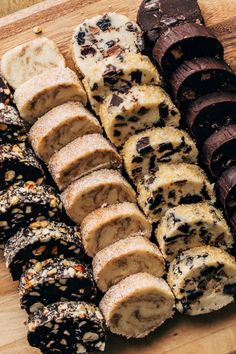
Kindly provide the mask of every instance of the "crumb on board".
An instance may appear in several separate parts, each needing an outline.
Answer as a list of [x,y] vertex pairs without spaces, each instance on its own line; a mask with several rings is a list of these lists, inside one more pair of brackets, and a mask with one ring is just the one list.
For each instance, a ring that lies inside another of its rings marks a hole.
[[34,26],[33,28],[33,32],[36,34],[38,34],[42,33],[42,28],[39,26]]

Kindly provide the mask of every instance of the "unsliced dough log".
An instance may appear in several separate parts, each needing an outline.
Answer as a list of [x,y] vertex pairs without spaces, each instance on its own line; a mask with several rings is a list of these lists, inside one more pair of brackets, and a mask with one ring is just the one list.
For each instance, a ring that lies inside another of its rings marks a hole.
[[141,235],[148,238],[151,238],[152,227],[150,223],[136,205],[128,202],[124,202],[98,209],[87,215],[81,225],[81,234],[86,253],[93,258],[97,253],[97,252],[121,239],[136,235]]
[[53,154],[72,141],[77,138],[87,134],[101,133],[102,129],[97,119],[79,102],[70,101],[54,108],[38,119],[30,129],[29,136],[30,141],[37,156],[47,163]]
[[218,248],[206,246],[191,249],[182,253],[171,263],[168,276],[168,282],[173,291],[177,301],[176,306],[181,313],[186,313],[190,315],[197,315],[209,313],[218,310],[234,301],[236,293],[236,263],[234,258],[224,251]]
[[22,118],[28,123],[32,124],[41,116],[54,107],[69,101],[79,101],[85,105],[87,102],[86,94],[81,83],[74,72],[68,68],[57,68],[55,69],[47,70],[22,84],[16,90],[14,94],[14,98],[18,109]]
[[108,327],[112,333],[118,334],[126,337],[127,338],[143,338],[153,331],[169,318],[173,315],[174,302],[174,297],[167,283],[162,279],[146,273],[137,273],[126,278],[117,284],[110,288],[103,298],[100,303],[100,308],[105,318]]
[[104,206],[128,201],[132,203],[136,203],[136,194],[130,185],[122,176],[118,171],[105,169],[96,171],[74,182],[62,193],[61,197],[67,214],[74,222],[80,224],[85,217],[94,210]]
[[165,269],[165,265],[164,260],[157,246],[142,236],[136,236],[120,240],[100,251],[96,255],[93,260],[93,274],[98,287],[101,291],[106,292],[109,288],[128,276],[140,272],[145,272],[153,275],[157,277],[163,276]]

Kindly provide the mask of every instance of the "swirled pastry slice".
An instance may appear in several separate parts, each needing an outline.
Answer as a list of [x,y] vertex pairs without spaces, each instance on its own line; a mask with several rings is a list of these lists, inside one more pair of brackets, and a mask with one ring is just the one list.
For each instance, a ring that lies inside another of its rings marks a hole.
[[136,235],[141,235],[147,238],[151,238],[152,227],[150,223],[144,215],[134,203],[124,202],[98,209],[87,215],[81,225],[81,234],[86,253],[90,256],[93,257],[101,250],[121,239]]
[[173,315],[174,302],[174,297],[167,283],[162,278],[158,278],[150,274],[144,273],[137,273],[126,278],[117,284],[110,288],[103,298],[100,303],[100,308],[105,318],[108,327],[112,333],[118,334],[126,337],[127,338],[143,338],[153,331],[169,318]]
[[128,276],[136,273],[143,272],[149,273],[157,277],[163,276],[165,269],[165,265],[164,260],[157,246],[142,236],[136,236],[134,237],[130,237],[120,240],[97,253],[93,260],[93,274],[98,287],[101,291],[106,292],[109,288]]
[[78,138],[73,141],[54,154],[49,161],[48,166],[52,176],[60,190],[64,190],[70,184],[77,179],[82,177],[94,171],[104,168],[110,168],[119,169],[122,164],[122,160],[115,148],[111,145],[109,141],[100,134],[89,134]]
[[206,246],[191,249],[180,254],[170,265],[168,277],[168,282],[177,300],[176,307],[182,313],[186,313],[190,315],[198,315],[212,312],[218,310],[234,301],[236,294],[236,263],[234,258],[224,251],[218,248]]
[[102,129],[97,119],[79,102],[70,101],[54,108],[38,119],[30,129],[29,136],[30,141],[37,156],[47,163],[53,154],[75,139],[83,136],[87,134],[101,133]]
[[96,171],[74,182],[62,193],[61,197],[67,214],[74,222],[80,224],[85,217],[94,210],[104,206],[128,201],[132,203],[136,203],[136,194],[130,185],[122,176],[118,171],[112,170],[104,169],[102,170]]
[[222,213],[217,209],[207,203],[196,203],[198,204],[180,205],[167,210],[155,232],[156,237],[161,251],[165,259],[169,262],[173,260],[180,252],[188,249],[204,245],[209,245],[221,248],[225,250],[231,249],[234,243],[233,237],[227,224],[223,217]]

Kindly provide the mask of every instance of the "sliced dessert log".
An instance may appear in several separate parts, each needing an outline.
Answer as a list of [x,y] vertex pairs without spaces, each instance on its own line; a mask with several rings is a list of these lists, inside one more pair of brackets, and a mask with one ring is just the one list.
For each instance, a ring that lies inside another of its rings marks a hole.
[[226,213],[230,215],[236,211],[236,166],[232,166],[232,167],[226,170],[220,177],[216,183],[216,187],[218,194],[220,200],[223,206]]
[[28,339],[30,346],[39,348],[44,353],[61,353],[65,354],[74,353],[84,353],[98,351],[103,352],[105,349],[105,342],[106,340],[104,320],[99,308],[92,304],[81,302],[69,301],[71,302],[60,302],[54,303],[45,307],[41,310],[30,315],[28,321]]
[[154,47],[153,52],[153,56],[167,76],[169,76],[184,62],[195,58],[206,57],[220,59],[224,59],[224,49],[221,43],[214,35],[211,31],[204,26],[191,23],[186,23],[184,24],[169,28],[161,34]]
[[65,60],[63,56],[59,51],[54,41],[51,40],[45,37],[41,37],[31,41],[18,46],[8,51],[2,56],[1,61],[1,71],[3,75],[10,85],[15,89],[25,82],[29,80],[33,77],[39,74],[48,69],[53,69],[57,67],[65,67]]
[[77,68],[82,75],[85,76],[89,75],[92,67],[98,62],[108,57],[112,57],[114,59],[124,53],[137,53],[143,50],[144,46],[142,32],[138,25],[125,16],[117,13],[108,13],[103,15],[99,15],[86,20],[75,28],[72,39],[72,54],[74,62]]
[[102,292],[106,292],[111,287],[130,275],[137,273],[148,273],[161,278],[165,272],[165,265],[163,257],[157,246],[142,236],[136,236],[134,237],[130,237],[120,240],[98,252],[92,261],[94,278],[98,287]]
[[209,182],[203,171],[198,166],[184,163],[178,164],[160,164],[158,169],[155,174],[145,176],[142,180],[138,182],[137,187],[139,195],[138,200],[140,206],[148,218],[153,222],[159,222],[161,218],[169,208],[176,206],[179,204],[187,204],[196,203],[207,200],[214,204],[215,200],[215,196],[213,186]]
[[13,144],[14,143],[19,143],[24,142],[27,138],[27,136],[23,121],[19,116],[17,112],[13,107],[6,105],[0,103],[0,144],[9,143]]
[[104,296],[100,303],[100,308],[105,318],[108,327],[112,333],[118,334],[128,338],[142,338],[146,336],[151,332],[161,325],[169,318],[173,316],[174,302],[175,302],[174,297],[168,285],[162,278],[158,278],[148,273],[137,273],[126,278],[108,290],[108,291]]
[[88,134],[74,140],[53,155],[49,161],[48,166],[52,176],[60,190],[64,190],[66,188],[74,181],[92,172],[100,169],[109,168],[119,169],[122,165],[122,160],[115,148],[111,145],[109,141],[100,134]]
[[62,205],[59,196],[57,195],[52,187],[45,185],[37,185],[31,181],[25,183],[21,181],[9,187],[6,192],[2,192],[0,195],[0,244],[5,243],[9,237],[13,236],[21,227],[25,227],[33,222],[40,221],[47,219],[56,220],[60,220],[62,213]]
[[99,251],[121,239],[124,239],[131,236],[141,235],[147,238],[151,238],[152,227],[150,223],[136,205],[128,202],[124,202],[97,209],[86,216],[81,225],[81,234],[86,253],[93,258]]
[[225,170],[232,166],[236,164],[236,124],[232,125],[226,126],[220,130],[214,133],[204,142],[202,150],[203,157],[205,165],[206,165],[213,177],[217,177],[221,175]]
[[90,103],[95,112],[99,115],[99,109],[101,104],[109,93],[117,89],[125,91],[129,88],[133,86],[149,84],[147,85],[162,85],[162,79],[157,70],[151,62],[149,58],[143,55],[128,53],[120,56],[116,58],[110,57],[104,59],[91,68],[83,81]]
[[93,280],[92,271],[89,265],[80,262],[76,259],[70,258],[66,259],[54,258],[39,262],[38,262],[26,271],[21,277],[19,285],[19,292],[21,308],[26,310],[28,313],[32,313],[49,304],[59,301],[65,301],[69,300],[73,301],[86,300],[92,300],[96,297],[97,291]]
[[144,32],[145,38],[148,44],[152,47],[163,31],[170,27],[185,23],[194,23],[199,24],[203,23],[203,19],[201,13],[197,0],[175,0],[173,3],[168,0],[143,0],[139,8],[137,18],[137,22],[141,27]]
[[81,83],[74,72],[68,68],[57,68],[55,69],[47,70],[19,86],[14,93],[14,98],[18,109],[22,118],[28,123],[32,124],[41,116],[54,107],[69,101],[78,101],[84,104],[87,104],[87,97]]
[[207,203],[196,203],[198,204],[183,205],[179,205],[176,207],[167,210],[155,232],[156,237],[161,251],[165,259],[170,262],[181,252],[185,250],[204,245],[209,245],[221,248],[227,251],[231,249],[234,243],[234,240],[229,228],[220,211]]
[[13,102],[13,96],[9,87],[6,80],[0,75],[0,103],[6,105],[12,104]]
[[234,301],[236,292],[236,263],[233,257],[224,251],[218,248],[207,246],[203,246],[188,250],[180,254],[170,265],[168,277],[168,282],[174,294],[177,301],[176,306],[179,312],[191,315],[197,315],[209,313],[218,310]]
[[169,127],[164,127],[162,128],[154,128],[135,135],[129,138],[125,144],[122,151],[126,171],[131,179],[136,183],[145,176],[156,171],[160,163],[179,163],[183,162],[190,163],[196,163],[198,154],[194,141],[190,137],[185,131]]
[[96,171],[74,182],[63,192],[61,196],[67,215],[76,223],[80,224],[87,215],[96,209],[109,205],[119,203],[126,201],[133,203],[136,203],[136,194],[130,185],[122,176],[118,171],[104,169],[102,170]]
[[20,144],[6,144],[0,145],[0,189],[6,188],[11,185],[20,180],[27,181],[33,181],[37,183],[42,183],[44,179],[44,173],[42,168],[35,156],[32,149],[28,147],[26,147],[24,143]]
[[4,253],[7,268],[10,270],[13,280],[18,280],[25,271],[34,264],[40,261],[40,262],[53,257],[75,257],[78,259],[84,259],[84,251],[80,233],[78,228],[74,226],[69,226],[61,222],[51,222],[46,220],[44,221],[32,223],[28,228],[24,228],[19,231],[12,237],[8,241],[5,246]]
[[186,110],[190,104],[197,98],[216,91],[232,92],[236,92],[236,76],[231,69],[225,62],[210,58],[198,58],[183,63],[173,74],[171,78],[171,83],[175,98],[182,110]]
[[230,125],[236,123],[236,94],[232,93],[218,92],[214,92],[214,93],[201,97],[196,100],[190,105],[185,117],[186,122],[192,134],[200,144],[202,143],[215,132],[219,130],[224,126]]
[[34,125],[30,128],[29,137],[30,141],[37,156],[47,163],[53,154],[75,139],[87,134],[101,133],[102,129],[97,119],[79,102],[74,102],[70,101],[54,108],[38,119]]
[[134,86],[124,92],[115,91],[108,96],[100,108],[100,117],[104,128],[107,135],[114,145],[119,146],[124,144],[130,136],[136,135],[138,132],[154,126],[171,126],[178,127],[180,119],[180,114],[178,110],[164,90],[159,86]]

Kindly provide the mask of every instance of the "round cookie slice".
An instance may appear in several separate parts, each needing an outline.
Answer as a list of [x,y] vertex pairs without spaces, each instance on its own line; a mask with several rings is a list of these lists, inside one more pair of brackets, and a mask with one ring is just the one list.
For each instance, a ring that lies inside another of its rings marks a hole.
[[157,246],[142,236],[133,236],[135,237],[130,237],[120,240],[98,252],[92,261],[94,278],[98,287],[102,292],[106,292],[110,287],[116,284],[125,278],[133,274],[142,272],[151,274],[157,277],[162,277],[165,272],[165,264],[162,255]]
[[100,303],[100,308],[105,318],[107,326],[111,332],[128,338],[143,338],[160,326],[169,318],[173,316],[175,302],[174,297],[168,285],[162,278],[158,278],[148,273],[137,273],[126,278],[117,284],[110,288],[103,298]]
[[124,239],[128,237],[140,235],[149,238],[151,237],[152,227],[150,223],[139,209],[135,203],[124,202],[97,209],[92,212],[85,217],[81,225],[81,234],[86,253],[91,257],[94,257],[99,251],[121,239]]
[[224,251],[218,248],[208,246],[204,246],[191,249],[182,253],[171,263],[168,276],[168,282],[176,298],[176,306],[179,312],[188,314],[192,316],[209,313],[218,310],[234,301],[236,292],[236,263],[234,258]]
[[163,217],[155,232],[156,238],[163,256],[169,263],[181,252],[185,250],[204,245],[208,245],[218,247],[224,250],[230,250],[233,246],[234,240],[229,228],[220,211],[207,203],[196,203],[198,204],[180,205],[168,210]]
[[30,314],[28,321],[28,338],[29,344],[33,347],[39,348],[44,353],[61,353],[65,354],[74,353],[84,353],[98,351],[103,352],[105,349],[105,342],[106,340],[104,320],[99,308],[92,304],[78,301],[70,301],[68,302],[60,302],[54,303],[42,308],[42,310]]
[[0,104],[9,105],[9,104],[13,104],[13,96],[11,91],[8,85],[6,80],[4,79],[2,75],[0,75]]
[[49,161],[48,166],[51,174],[59,189],[63,190],[69,186],[74,181],[92,172],[100,169],[109,168],[119,169],[122,165],[122,160],[115,148],[111,145],[109,141],[100,134],[88,134],[74,140],[53,155]]
[[23,120],[20,117],[16,109],[10,106],[0,103],[0,144],[10,143],[12,144],[25,142],[27,138],[26,130],[25,129]]
[[226,214],[230,215],[236,211],[236,166],[232,166],[223,173],[220,177],[216,183],[216,187],[218,194],[220,200],[223,206],[226,213]]
[[131,179],[136,183],[146,175],[155,172],[158,168],[159,163],[179,163],[183,162],[190,163],[196,163],[198,154],[194,141],[191,138],[185,131],[169,127],[165,127],[161,128],[154,128],[137,134],[129,138],[125,144],[122,151],[126,171]]
[[214,204],[215,200],[215,196],[213,187],[207,179],[203,171],[196,165],[181,163],[179,164],[160,164],[158,169],[155,174],[145,176],[137,185],[137,189],[139,194],[138,198],[138,202],[145,215],[153,222],[159,222],[161,218],[169,208],[182,204],[186,204],[197,203],[203,201],[209,201]]
[[96,171],[74,182],[62,193],[61,197],[67,214],[75,223],[80,224],[87,215],[96,209],[106,206],[127,201],[132,203],[136,203],[136,194],[129,183],[125,180],[119,172],[114,170],[103,169],[103,170]]

